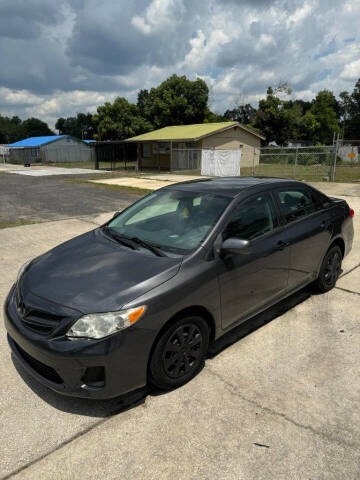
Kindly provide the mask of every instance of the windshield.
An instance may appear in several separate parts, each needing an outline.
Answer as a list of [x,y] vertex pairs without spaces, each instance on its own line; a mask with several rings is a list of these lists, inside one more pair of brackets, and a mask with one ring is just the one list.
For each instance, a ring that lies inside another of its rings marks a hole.
[[115,234],[130,238],[136,238],[160,248],[178,253],[185,253],[197,248],[207,235],[231,200],[225,197],[204,193],[169,190],[161,190],[147,196],[130,207],[111,221],[107,226]]

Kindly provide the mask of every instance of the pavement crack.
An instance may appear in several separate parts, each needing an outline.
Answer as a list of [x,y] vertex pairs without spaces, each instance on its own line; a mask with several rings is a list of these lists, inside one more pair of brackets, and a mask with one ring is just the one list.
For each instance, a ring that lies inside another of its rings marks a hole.
[[359,264],[355,266],[345,273],[338,278],[343,278],[349,274],[350,273],[357,269],[359,266],[360,268],[360,264]]
[[359,292],[355,292],[341,287],[335,287],[335,289],[338,289],[345,292],[357,295],[359,295],[360,297],[360,293]]
[[75,440],[81,437],[110,419],[110,417],[105,417],[81,431],[74,435],[70,437],[49,451],[45,453],[37,458],[24,465],[2,477],[0,480],[7,480],[25,470],[49,456]]
[[281,418],[299,428],[309,431],[315,435],[320,437],[330,442],[335,443],[343,447],[348,447],[354,449],[358,451],[360,447],[360,444],[355,442],[351,442],[334,437],[323,432],[317,430],[310,425],[301,424],[301,423],[289,417],[285,414],[265,406],[254,400],[247,398],[238,391],[237,387],[230,382],[223,378],[221,375],[214,371],[207,365],[206,370],[212,375],[224,383],[225,386],[229,393],[273,416],[276,416]]

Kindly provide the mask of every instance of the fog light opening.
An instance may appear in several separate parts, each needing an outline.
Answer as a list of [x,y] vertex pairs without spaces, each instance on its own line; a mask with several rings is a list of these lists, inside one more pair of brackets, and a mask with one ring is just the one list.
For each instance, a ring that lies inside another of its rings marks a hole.
[[97,367],[88,367],[85,372],[82,378],[84,385],[81,386],[84,388],[88,387],[95,388],[101,388],[105,386],[105,371],[104,367],[100,366],[95,366]]

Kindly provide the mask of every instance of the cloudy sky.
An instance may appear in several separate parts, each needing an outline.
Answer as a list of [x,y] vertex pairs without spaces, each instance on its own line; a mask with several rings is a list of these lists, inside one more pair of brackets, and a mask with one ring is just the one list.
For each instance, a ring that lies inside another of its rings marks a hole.
[[352,90],[354,83],[360,76],[360,0],[95,0],[0,0],[0,114],[17,115],[23,118],[34,116],[42,118],[53,127],[57,117],[72,115],[80,111],[94,112],[98,105],[119,95],[135,101],[138,89],[154,87],[173,73],[184,74],[193,79],[199,76],[206,80],[211,90],[210,101],[212,108],[219,113],[240,103],[249,102],[255,105],[268,86],[286,80],[293,90],[293,97],[311,99],[320,89],[329,88],[337,94],[343,90]]

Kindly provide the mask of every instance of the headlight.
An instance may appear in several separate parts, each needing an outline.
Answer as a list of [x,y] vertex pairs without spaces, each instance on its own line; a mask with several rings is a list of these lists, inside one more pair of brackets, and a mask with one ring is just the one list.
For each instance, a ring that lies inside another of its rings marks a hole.
[[138,321],[145,311],[146,307],[144,306],[140,306],[135,308],[114,312],[90,314],[84,316],[78,319],[66,334],[69,337],[81,337],[99,339],[110,335],[126,328]]
[[30,259],[21,266],[18,272],[17,278],[16,282],[18,282],[21,278],[26,269],[33,260],[34,259]]

